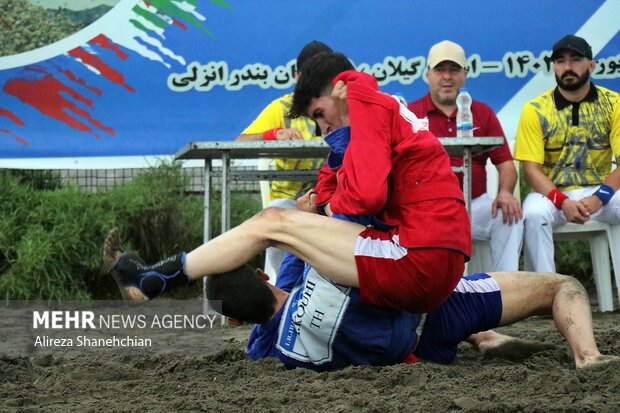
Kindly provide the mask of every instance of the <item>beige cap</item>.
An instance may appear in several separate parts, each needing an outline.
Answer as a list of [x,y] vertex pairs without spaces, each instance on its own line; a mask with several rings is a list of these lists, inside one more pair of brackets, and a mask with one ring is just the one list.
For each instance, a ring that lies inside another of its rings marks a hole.
[[429,68],[433,68],[440,63],[444,61],[450,61],[459,65],[463,68],[466,68],[467,64],[464,49],[459,45],[448,40],[445,40],[432,46],[429,52],[427,62]]

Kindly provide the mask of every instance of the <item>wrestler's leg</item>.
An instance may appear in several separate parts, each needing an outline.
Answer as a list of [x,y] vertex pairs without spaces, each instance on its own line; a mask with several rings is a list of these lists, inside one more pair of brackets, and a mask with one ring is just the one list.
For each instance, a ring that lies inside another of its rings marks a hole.
[[362,225],[289,209],[267,208],[235,228],[211,240],[187,254],[181,253],[164,259],[157,263],[150,265],[144,262],[137,254],[124,252],[117,229],[110,230],[104,243],[103,254],[104,263],[116,280],[124,298],[141,301],[153,298],[170,289],[208,275],[228,272],[241,266],[269,246],[274,246],[294,254],[311,265],[322,274],[341,284],[356,287],[359,283],[354,253],[357,235],[365,229]]
[[499,358],[514,361],[521,361],[543,351],[550,350],[556,348],[553,344],[520,338],[499,333],[493,330],[489,330],[469,336],[466,341],[470,343],[480,351],[485,359]]
[[508,325],[532,315],[541,314],[552,314],[557,328],[567,341],[573,355],[576,367],[581,368],[603,363],[620,360],[619,357],[601,355],[598,349],[594,338],[590,305],[587,293],[579,281],[572,277],[553,273],[513,272],[497,272],[489,274],[496,280],[500,288],[502,300],[502,317],[499,325]]
[[187,254],[184,269],[190,279],[196,279],[212,274],[227,272],[240,266],[270,246],[274,246],[297,256],[317,270],[321,274],[340,284],[355,287],[359,285],[354,251],[357,235],[365,229],[362,225],[290,209],[267,208],[238,226],[211,240]]

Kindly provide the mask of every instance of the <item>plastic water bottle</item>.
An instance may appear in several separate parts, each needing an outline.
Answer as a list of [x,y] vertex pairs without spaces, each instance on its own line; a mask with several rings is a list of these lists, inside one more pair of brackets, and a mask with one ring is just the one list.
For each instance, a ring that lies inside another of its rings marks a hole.
[[456,99],[457,109],[457,119],[456,117],[457,135],[458,138],[473,138],[473,118],[471,110],[472,99],[466,88],[462,87]]

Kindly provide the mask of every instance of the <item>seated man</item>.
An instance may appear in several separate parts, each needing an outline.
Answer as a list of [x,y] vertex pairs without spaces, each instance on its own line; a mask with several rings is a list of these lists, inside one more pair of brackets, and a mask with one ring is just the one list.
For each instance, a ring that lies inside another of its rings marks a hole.
[[516,134],[515,159],[522,162],[525,177],[532,190],[523,203],[523,211],[525,219],[524,245],[525,267],[536,271],[556,271],[553,229],[569,222],[583,224],[591,219],[611,224],[620,224],[620,168],[612,169],[612,159],[620,160],[620,94],[592,83],[590,76],[595,72],[597,63],[593,58],[592,48],[585,39],[572,35],[566,35],[553,46],[552,61],[557,85],[524,105]]
[[[371,306],[361,302],[359,290],[335,284],[292,255],[287,255],[275,286],[266,282],[264,273],[255,271],[246,265],[227,273],[207,277],[207,296],[210,301],[220,300],[222,314],[244,321],[257,323],[250,336],[247,351],[252,360],[275,356],[288,367],[302,367],[323,371],[354,365],[386,365],[423,360],[440,363],[450,363],[456,358],[458,344],[474,333],[510,324],[535,314],[552,313],[557,327],[571,349],[577,369],[620,361],[620,357],[600,354],[594,339],[589,302],[586,291],[575,278],[553,273],[504,272],[471,275],[461,279],[449,298],[436,309],[423,315]],[[122,253],[117,232],[113,230],[105,240],[104,258],[109,268],[122,272],[127,270],[123,263],[128,261],[143,262],[137,255]],[[517,339],[496,334],[476,335],[471,342],[484,352],[500,351],[521,344]],[[534,346],[531,352],[542,349]]]
[[[470,207],[472,239],[489,241],[493,265],[486,271],[516,271],[519,267],[519,259],[523,233],[522,212],[520,202],[513,195],[518,176],[507,140],[497,116],[489,106],[474,99],[471,106],[474,136],[498,136],[504,139],[503,145],[489,151],[485,151],[473,157],[471,161],[471,203]],[[461,46],[447,39],[432,46],[428,55],[426,77],[429,92],[423,97],[408,104],[408,108],[420,118],[427,118],[430,131],[439,137],[456,137],[457,97],[460,91],[465,85],[468,72],[465,52]],[[497,197],[492,197],[487,192],[487,179],[486,164],[489,159],[498,172],[498,180]],[[450,159],[453,166],[459,167],[463,166],[463,157],[455,157]],[[462,174],[458,173],[459,178],[462,182]]]

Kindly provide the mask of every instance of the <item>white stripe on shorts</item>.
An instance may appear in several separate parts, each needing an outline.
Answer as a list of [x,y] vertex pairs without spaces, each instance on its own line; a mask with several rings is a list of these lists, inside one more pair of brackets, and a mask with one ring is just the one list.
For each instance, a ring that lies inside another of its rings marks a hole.
[[365,238],[358,236],[356,240],[355,251],[355,255],[360,256],[366,256],[378,258],[394,259],[397,260],[407,255],[408,249],[399,244],[399,235],[394,235],[391,240],[383,240],[379,239]]
[[500,290],[498,284],[492,277],[479,279],[469,280],[462,277],[453,291],[460,293],[484,293],[495,292]]

